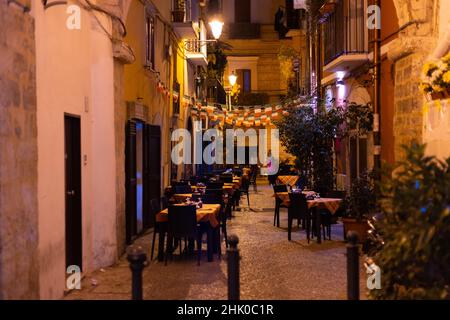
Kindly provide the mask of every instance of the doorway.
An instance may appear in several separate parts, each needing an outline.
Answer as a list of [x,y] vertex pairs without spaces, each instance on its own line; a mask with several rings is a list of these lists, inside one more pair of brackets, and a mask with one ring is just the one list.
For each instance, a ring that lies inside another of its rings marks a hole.
[[82,205],[81,182],[81,125],[79,117],[65,115],[64,119],[65,123],[65,241],[66,263],[66,268],[73,265],[78,266],[82,271]]
[[159,126],[152,126],[138,120],[130,120],[127,125],[126,134],[126,239],[127,244],[130,244],[135,238],[141,234],[148,228],[153,226],[154,214],[150,208],[150,203],[152,199],[156,199],[160,200],[161,194],[161,131]]

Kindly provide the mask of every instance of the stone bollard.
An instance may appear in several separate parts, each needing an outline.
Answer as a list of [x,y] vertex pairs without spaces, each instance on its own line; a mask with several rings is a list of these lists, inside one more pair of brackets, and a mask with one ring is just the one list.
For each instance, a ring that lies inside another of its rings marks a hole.
[[360,281],[359,274],[360,276],[359,263],[359,255],[358,234],[352,230],[347,233],[347,238],[348,242],[347,247],[347,290],[348,300],[359,300],[359,296],[360,294],[359,289]]
[[141,246],[130,246],[127,250],[127,258],[130,264],[130,268],[132,272],[132,300],[143,300],[143,283],[142,273],[147,257],[143,250]]
[[239,253],[237,246],[239,242],[239,238],[235,235],[230,235],[228,238],[229,247],[227,251],[228,269],[228,299],[235,301],[240,300],[240,274],[239,276],[240,271],[239,262],[240,258]]

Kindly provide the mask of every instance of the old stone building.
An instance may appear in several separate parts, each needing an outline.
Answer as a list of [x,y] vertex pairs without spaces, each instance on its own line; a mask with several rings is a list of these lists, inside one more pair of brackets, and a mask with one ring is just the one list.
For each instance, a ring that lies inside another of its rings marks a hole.
[[[16,299],[39,298],[39,266],[38,243],[38,199],[37,195],[38,181],[37,161],[38,157],[36,85],[35,26],[34,18],[20,7],[6,5],[6,1],[1,1],[0,6],[0,57],[0,202],[0,299]],[[23,4],[29,7],[31,1],[22,1]]]
[[[395,159],[402,159],[401,145],[407,143],[413,138],[428,144],[428,153],[444,157],[450,155],[450,142],[448,124],[448,107],[443,109],[440,117],[436,112],[435,104],[431,108],[424,108],[427,98],[418,90],[424,64],[428,61],[441,58],[450,51],[450,2],[441,0],[425,0],[417,1],[393,0],[398,18],[399,29],[398,38],[389,45],[388,52],[388,57],[394,63],[395,81],[394,103],[395,105],[394,119]],[[429,123],[430,117],[433,117],[433,124],[431,129]]]

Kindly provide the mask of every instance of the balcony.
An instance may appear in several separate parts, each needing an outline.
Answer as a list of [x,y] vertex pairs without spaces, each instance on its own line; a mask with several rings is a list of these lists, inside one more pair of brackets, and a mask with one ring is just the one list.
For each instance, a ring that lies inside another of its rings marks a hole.
[[206,82],[207,86],[207,100],[209,104],[220,104],[225,105],[227,101],[227,97],[226,92],[223,86],[220,82],[220,81],[214,78],[208,78]]
[[192,21],[188,21],[184,22],[173,22],[173,28],[176,35],[181,39],[192,39],[197,37],[197,35],[194,24]]
[[368,61],[368,31],[366,27],[366,15],[364,1],[356,1],[343,0],[339,1],[331,1],[333,5],[328,4],[327,10],[323,9],[324,18],[323,19],[323,27],[324,67],[324,72],[328,72],[349,71],[360,66]]
[[259,39],[260,37],[260,24],[252,23],[234,23],[229,25],[228,25],[226,32],[228,36],[229,39]]
[[197,10],[198,6],[198,0],[174,0],[173,6],[172,17],[172,23],[175,34],[181,39],[192,39],[197,38],[198,34],[196,27],[195,21],[197,21],[199,17],[199,14]]
[[208,65],[207,58],[207,48],[206,43],[203,42],[199,40],[186,40],[185,45],[186,51],[186,55],[187,59],[197,66],[202,66],[206,67]]

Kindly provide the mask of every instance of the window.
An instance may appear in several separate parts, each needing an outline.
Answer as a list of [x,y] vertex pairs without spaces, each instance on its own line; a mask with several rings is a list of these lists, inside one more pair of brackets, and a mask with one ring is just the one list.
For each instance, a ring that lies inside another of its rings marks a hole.
[[251,0],[235,0],[235,22],[238,23],[250,23],[251,21]]
[[146,21],[146,59],[145,63],[146,67],[151,67],[149,68],[155,69],[155,18],[151,16],[147,16]]
[[237,69],[238,83],[241,89],[241,92],[246,93],[250,93],[251,91],[252,86],[251,85],[251,70],[247,69],[239,69],[238,71]]

